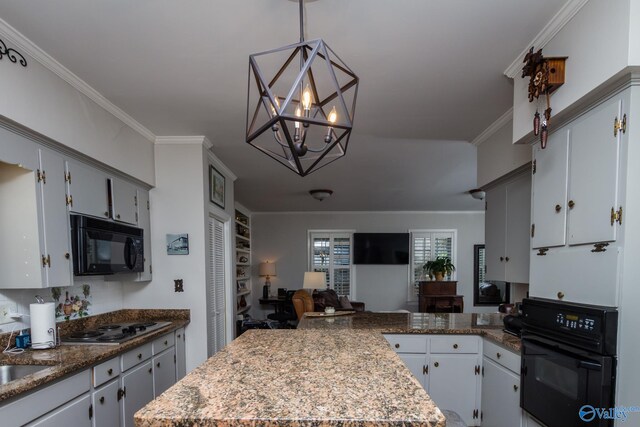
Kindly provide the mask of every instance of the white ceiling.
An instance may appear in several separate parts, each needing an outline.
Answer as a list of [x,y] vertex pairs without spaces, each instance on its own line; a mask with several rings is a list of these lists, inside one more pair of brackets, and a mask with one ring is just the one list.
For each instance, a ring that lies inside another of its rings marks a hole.
[[[347,210],[478,210],[484,206],[464,192],[476,186],[476,148],[467,143],[511,107],[513,82],[501,74],[567,0],[323,0],[307,3],[307,39],[322,37],[361,79],[353,134],[346,157],[303,179],[244,143],[248,55],[298,41],[298,4],[288,0],[32,0],[26,1],[0,0],[0,17],[157,135],[205,135],[213,142],[216,155],[237,174],[236,199],[254,211]],[[335,194],[321,203],[306,194],[313,188],[331,188]]]

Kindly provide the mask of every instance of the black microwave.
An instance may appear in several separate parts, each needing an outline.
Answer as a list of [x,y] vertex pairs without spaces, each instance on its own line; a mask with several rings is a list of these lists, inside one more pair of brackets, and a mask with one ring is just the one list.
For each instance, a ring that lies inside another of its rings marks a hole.
[[70,215],[74,276],[107,275],[122,273],[144,272],[144,258],[143,229],[92,217],[81,215],[74,214]]

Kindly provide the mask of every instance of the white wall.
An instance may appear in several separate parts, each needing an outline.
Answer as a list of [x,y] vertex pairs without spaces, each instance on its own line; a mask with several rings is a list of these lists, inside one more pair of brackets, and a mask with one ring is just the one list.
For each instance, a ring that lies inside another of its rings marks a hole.
[[[257,276],[257,266],[261,261],[277,262],[277,276],[272,278],[272,290],[282,287],[293,289],[301,288],[303,275],[308,266],[307,231],[323,229],[330,230],[343,229],[361,232],[406,232],[410,229],[457,229],[457,261],[458,293],[464,295],[465,311],[495,311],[496,307],[473,307],[473,244],[484,243],[484,212],[439,213],[387,212],[370,213],[364,212],[336,212],[330,213],[253,213],[252,220],[253,299],[251,313],[254,318],[264,318],[272,309],[267,306],[260,306],[258,300],[262,294],[264,279]],[[355,269],[356,277],[356,300],[365,302],[367,310],[384,310],[407,309],[417,312],[417,304],[407,305],[407,285],[409,281],[409,266],[357,265]]]
[[[565,78],[566,83],[551,95],[551,107],[555,116],[595,88],[623,70],[629,65],[640,65],[640,61],[629,64],[630,56],[636,62],[640,57],[640,48],[637,36],[632,45],[633,55],[630,55],[630,1],[634,4],[633,17],[635,21],[631,28],[632,34],[636,34],[638,30],[636,25],[639,21],[638,0],[590,0],[581,9],[566,25],[542,50],[545,57],[568,56]],[[536,102],[529,103],[527,89],[528,79],[522,79],[519,73],[514,80],[514,106],[513,141],[516,142],[532,132],[532,121],[536,106]],[[546,108],[546,103],[541,98],[540,112]]]
[[[206,256],[206,219],[210,211],[229,217],[230,215],[214,207],[208,201],[208,151],[200,139],[199,143],[187,140],[181,143],[176,138],[173,143],[155,145],[156,169],[156,188],[150,191],[153,281],[146,284],[129,283],[124,285],[124,304],[126,308],[185,308],[191,310],[191,322],[185,331],[187,338],[186,357],[187,371],[191,371],[207,359]],[[166,255],[166,235],[168,234],[189,233],[189,255]],[[233,212],[233,181],[227,177],[226,206],[228,211]],[[183,279],[184,292],[174,293],[174,279]]]
[[513,121],[509,120],[488,139],[480,144],[477,151],[477,187],[480,188],[487,184],[529,162],[532,157],[532,151],[531,147],[524,145],[516,145],[512,144]]
[[153,142],[145,137],[97,104],[26,53],[24,48],[16,45],[14,38],[7,34],[6,24],[0,20],[0,36],[9,47],[14,47],[24,55],[28,63],[26,68],[10,62],[6,57],[0,60],[0,87],[2,94],[0,98],[0,115],[10,119],[30,129],[40,133],[58,142],[109,165],[152,185],[154,180]]

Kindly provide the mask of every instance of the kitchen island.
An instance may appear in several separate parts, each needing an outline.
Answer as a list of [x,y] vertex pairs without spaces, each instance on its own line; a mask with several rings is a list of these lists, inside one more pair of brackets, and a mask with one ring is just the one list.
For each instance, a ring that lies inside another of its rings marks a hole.
[[502,315],[386,313],[359,313],[352,316],[303,318],[297,330],[249,330],[155,400],[135,414],[137,427],[198,425],[203,426],[373,426],[445,426],[445,417],[385,340],[383,333],[462,334],[483,335],[519,350],[518,340],[502,334]]

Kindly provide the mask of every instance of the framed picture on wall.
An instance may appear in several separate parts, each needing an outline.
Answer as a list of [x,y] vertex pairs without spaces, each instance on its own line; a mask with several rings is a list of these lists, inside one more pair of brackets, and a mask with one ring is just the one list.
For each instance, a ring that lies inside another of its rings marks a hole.
[[214,203],[223,209],[225,208],[225,177],[210,164],[209,176],[210,180],[210,201]]
[[184,233],[185,234],[166,234],[167,255],[189,255],[189,243],[188,234]]

